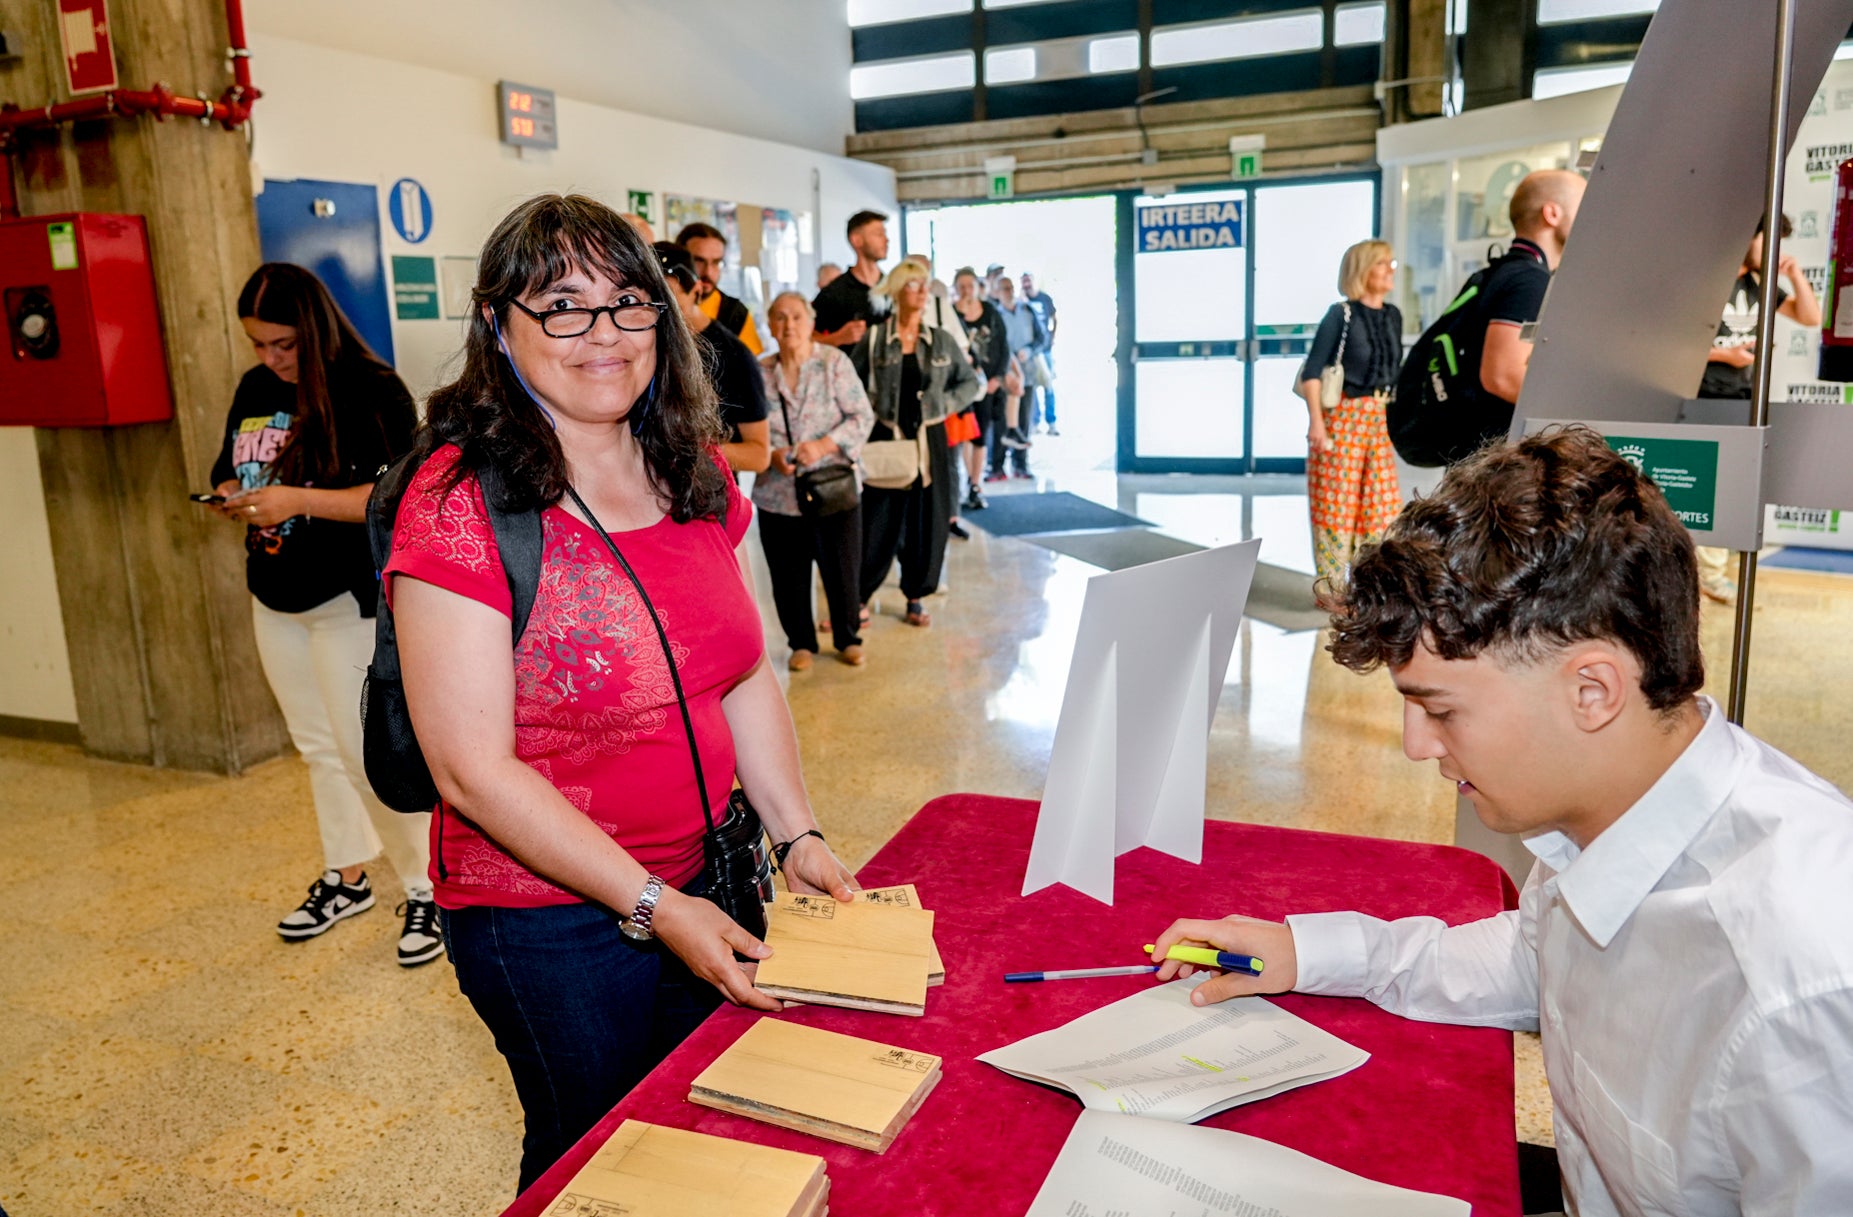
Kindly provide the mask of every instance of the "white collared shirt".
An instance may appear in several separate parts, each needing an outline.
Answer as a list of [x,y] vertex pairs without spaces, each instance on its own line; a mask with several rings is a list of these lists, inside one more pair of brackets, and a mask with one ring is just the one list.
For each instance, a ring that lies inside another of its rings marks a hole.
[[1455,928],[1429,917],[1386,922],[1350,912],[1291,916],[1301,992],[1366,997],[1389,1010],[1429,1021],[1541,1030],[1567,1202],[1580,1217],[1645,1214],[1722,1215],[1853,1214],[1853,803],[1826,782],[1729,722],[1714,702],[1701,698],[1704,728],[1653,787],[1584,851],[1555,831],[1525,841],[1537,858],[1516,910]]

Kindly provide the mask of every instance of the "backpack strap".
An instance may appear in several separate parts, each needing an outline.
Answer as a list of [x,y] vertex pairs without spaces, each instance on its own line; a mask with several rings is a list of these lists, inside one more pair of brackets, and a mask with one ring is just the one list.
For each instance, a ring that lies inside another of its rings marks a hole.
[[511,593],[511,623],[514,642],[518,643],[528,623],[538,591],[544,543],[540,511],[510,512],[502,507],[505,483],[499,470],[492,464],[485,464],[478,472],[485,506]]

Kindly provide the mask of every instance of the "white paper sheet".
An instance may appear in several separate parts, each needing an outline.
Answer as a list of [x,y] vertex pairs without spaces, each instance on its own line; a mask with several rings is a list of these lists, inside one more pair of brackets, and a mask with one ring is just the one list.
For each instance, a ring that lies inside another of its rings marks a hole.
[[1468,1217],[1472,1206],[1463,1200],[1379,1184],[1271,1142],[1223,1130],[1166,1124],[1105,1112],[1083,1111],[1026,1217],[1333,1217]]
[[1190,1005],[1189,992],[1211,974],[1200,973],[1146,990],[1082,1016],[1058,1028],[980,1055],[977,1059],[1019,1077],[1060,1086],[1075,1093],[1087,1108],[1190,1124],[1228,1108],[1346,1073],[1367,1061],[1370,1055],[1260,997],[1236,998],[1207,1008]]

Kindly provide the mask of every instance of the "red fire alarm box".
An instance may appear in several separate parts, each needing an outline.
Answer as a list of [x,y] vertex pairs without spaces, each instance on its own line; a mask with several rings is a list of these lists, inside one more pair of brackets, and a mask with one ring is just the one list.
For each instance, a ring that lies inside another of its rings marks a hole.
[[0,425],[99,426],[167,420],[173,412],[145,226],[141,216],[77,213],[0,221],[0,299],[6,346],[0,353]]

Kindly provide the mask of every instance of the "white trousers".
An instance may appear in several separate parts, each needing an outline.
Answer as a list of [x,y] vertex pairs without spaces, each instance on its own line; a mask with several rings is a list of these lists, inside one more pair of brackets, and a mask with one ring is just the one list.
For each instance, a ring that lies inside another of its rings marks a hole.
[[372,792],[364,773],[359,706],[366,668],[372,656],[375,622],[361,616],[353,596],[344,593],[316,608],[300,613],[280,613],[252,599],[254,628],[262,667],[284,716],[293,743],[308,766],[327,869],[339,869],[368,862],[385,852],[408,896],[429,900],[429,813],[402,814],[385,806]]

